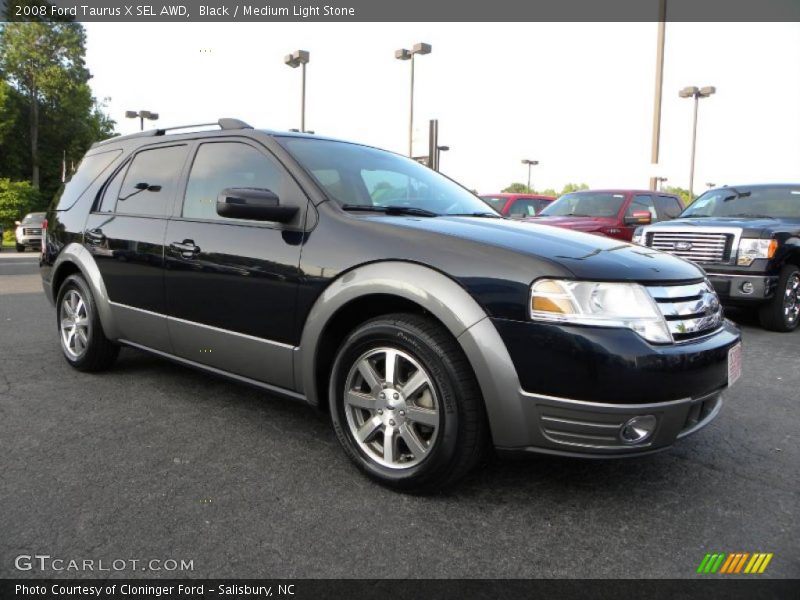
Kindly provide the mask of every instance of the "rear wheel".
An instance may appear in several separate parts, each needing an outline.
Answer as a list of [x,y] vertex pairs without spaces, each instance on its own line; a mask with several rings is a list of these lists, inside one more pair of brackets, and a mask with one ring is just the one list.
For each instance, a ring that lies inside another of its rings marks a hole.
[[82,371],[98,371],[107,369],[115,362],[120,348],[105,337],[93,297],[90,289],[81,275],[73,274],[66,279],[59,291],[57,301],[57,320],[62,351],[68,363],[75,368]]
[[777,288],[774,297],[759,310],[760,321],[763,327],[772,331],[787,332],[793,331],[800,323],[800,267],[791,264],[783,267],[781,271]]
[[412,314],[397,314],[379,317],[361,325],[345,339],[334,363],[329,394],[332,420],[339,440],[348,455],[363,472],[382,484],[407,491],[428,492],[452,485],[477,464],[487,447],[488,432],[482,398],[472,370],[457,343],[443,327],[435,321]]

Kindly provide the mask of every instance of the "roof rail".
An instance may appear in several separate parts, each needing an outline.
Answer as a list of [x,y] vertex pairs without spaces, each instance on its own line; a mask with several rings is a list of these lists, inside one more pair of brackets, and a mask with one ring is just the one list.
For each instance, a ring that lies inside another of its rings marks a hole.
[[191,129],[199,127],[219,126],[221,130],[230,130],[253,129],[253,127],[241,120],[233,118],[221,118],[216,122],[185,125],[156,129],[152,135],[164,135],[168,131],[184,129]]
[[133,134],[122,136],[117,136],[94,143],[91,147],[95,147],[112,141],[116,141],[142,137],[163,136],[168,132],[186,129],[192,129],[202,127],[218,126],[222,130],[230,130],[253,129],[252,126],[241,120],[233,118],[220,118],[215,122],[185,125],[157,129],[139,132]]

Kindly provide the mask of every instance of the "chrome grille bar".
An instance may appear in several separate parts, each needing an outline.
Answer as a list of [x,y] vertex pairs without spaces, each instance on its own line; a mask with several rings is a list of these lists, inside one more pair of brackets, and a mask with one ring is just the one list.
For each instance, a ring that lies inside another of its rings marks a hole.
[[648,286],[647,290],[653,298],[666,321],[670,333],[676,342],[687,341],[701,336],[710,334],[722,327],[724,320],[723,310],[716,293],[710,283],[706,280],[699,283],[685,285],[663,286]]

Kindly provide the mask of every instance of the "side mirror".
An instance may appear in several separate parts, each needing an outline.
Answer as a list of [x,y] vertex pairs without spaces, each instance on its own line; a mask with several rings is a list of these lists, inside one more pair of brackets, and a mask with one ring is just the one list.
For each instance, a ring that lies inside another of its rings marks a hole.
[[625,215],[624,221],[626,225],[649,225],[652,221],[652,216],[650,212],[645,210],[646,211],[634,211],[629,215]]
[[288,223],[294,218],[298,211],[298,206],[281,206],[278,196],[269,189],[253,188],[227,188],[221,191],[217,200],[217,213],[222,217],[262,221],[267,221],[283,223]]

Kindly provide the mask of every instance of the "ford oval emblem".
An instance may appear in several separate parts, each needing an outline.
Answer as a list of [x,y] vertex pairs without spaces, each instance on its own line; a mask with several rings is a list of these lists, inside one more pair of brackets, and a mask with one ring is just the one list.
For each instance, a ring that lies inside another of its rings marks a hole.
[[694,245],[690,242],[686,241],[679,241],[674,244],[675,249],[679,251],[687,251],[692,249]]

